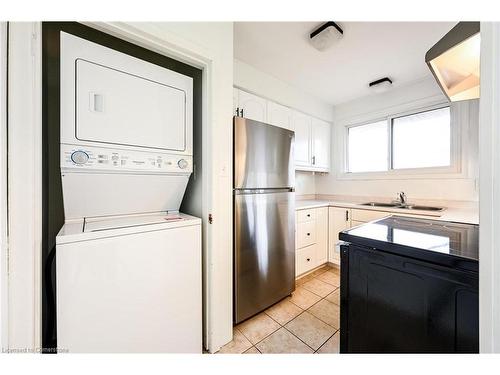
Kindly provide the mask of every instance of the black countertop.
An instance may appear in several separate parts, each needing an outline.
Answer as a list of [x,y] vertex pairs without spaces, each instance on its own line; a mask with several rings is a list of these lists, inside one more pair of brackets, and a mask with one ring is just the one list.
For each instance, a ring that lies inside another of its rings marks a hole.
[[479,229],[478,225],[456,223],[396,216],[382,219],[361,225],[339,233],[340,240],[355,244],[435,263],[451,267],[478,272]]

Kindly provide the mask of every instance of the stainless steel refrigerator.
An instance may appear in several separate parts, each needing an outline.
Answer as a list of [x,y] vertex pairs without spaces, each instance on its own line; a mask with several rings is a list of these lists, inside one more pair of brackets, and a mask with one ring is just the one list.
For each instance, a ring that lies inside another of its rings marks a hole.
[[233,186],[234,224],[234,321],[238,323],[256,314],[291,294],[295,287],[295,196],[294,189],[295,181],[294,158],[294,132],[267,124],[239,117],[234,117],[234,181]]

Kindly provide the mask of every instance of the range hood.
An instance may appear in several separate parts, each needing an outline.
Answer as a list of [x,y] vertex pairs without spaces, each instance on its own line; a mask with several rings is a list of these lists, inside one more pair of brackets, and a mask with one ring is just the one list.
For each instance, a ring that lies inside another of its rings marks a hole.
[[480,92],[480,22],[460,22],[454,27],[426,53],[425,59],[430,69],[444,93],[450,101],[458,101],[479,98]]

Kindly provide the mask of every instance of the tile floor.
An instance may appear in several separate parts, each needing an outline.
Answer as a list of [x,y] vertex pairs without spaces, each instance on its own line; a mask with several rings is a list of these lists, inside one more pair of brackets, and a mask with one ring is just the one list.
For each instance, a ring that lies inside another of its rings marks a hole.
[[234,327],[233,340],[222,348],[218,353],[256,354],[293,353],[339,353],[340,288],[340,272],[339,268],[326,265],[310,274],[296,280],[296,289],[292,296],[287,298],[252,318]]

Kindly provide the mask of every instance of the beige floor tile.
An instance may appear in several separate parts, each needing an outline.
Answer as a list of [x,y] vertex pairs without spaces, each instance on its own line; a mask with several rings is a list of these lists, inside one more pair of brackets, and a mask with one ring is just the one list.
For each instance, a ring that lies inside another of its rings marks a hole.
[[275,331],[280,328],[280,325],[264,313],[260,313],[260,314],[240,324],[236,328],[253,344],[257,343]]
[[317,279],[335,286],[335,287],[339,287],[340,285],[340,276],[331,271],[327,271],[317,276]]
[[318,295],[318,296],[325,297],[329,294],[334,291],[336,287],[332,285],[320,280],[317,278],[314,279],[309,281],[305,283],[304,283],[302,287],[311,292]]
[[330,267],[330,271],[336,274],[340,275],[340,266],[338,265],[332,264]]
[[289,301],[290,300],[285,299],[271,307],[265,311],[271,318],[280,324],[284,325],[291,320],[300,314],[303,310],[296,305]]
[[313,353],[313,350],[284,328],[280,328],[280,329],[269,336],[256,345],[259,351],[264,354],[271,354],[304,353]]
[[296,280],[296,286],[298,286],[302,285],[306,282],[312,280],[315,276],[311,275],[313,274],[309,274],[304,276],[303,276]]
[[328,324],[338,330],[340,326],[340,308],[339,306],[324,299],[314,305],[310,308],[307,311],[324,322]]
[[244,354],[261,354],[256,347],[252,346],[252,347],[243,353]]
[[291,294],[293,295],[287,299],[302,309],[306,309],[310,307],[320,300],[322,298],[317,295],[307,290],[303,287],[299,287]]
[[310,274],[311,275],[314,277],[316,277],[328,271],[330,269],[326,265],[319,268]]
[[324,298],[327,300],[340,306],[340,288],[337,288],[336,290]]
[[222,354],[240,354],[252,347],[252,343],[237,329],[233,328],[233,340],[227,344],[222,347],[217,353]]
[[339,352],[340,340],[340,331],[337,331],[326,343],[321,346],[317,352],[317,353],[324,354],[338,354]]
[[290,322],[285,327],[302,341],[315,350],[316,350],[332,336],[336,330],[332,327],[325,323],[306,311]]

